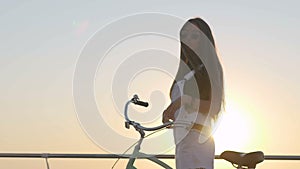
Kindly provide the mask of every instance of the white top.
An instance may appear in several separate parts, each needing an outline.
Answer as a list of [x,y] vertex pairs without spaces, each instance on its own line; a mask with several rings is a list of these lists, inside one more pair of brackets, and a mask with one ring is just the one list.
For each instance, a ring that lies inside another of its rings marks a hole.
[[[184,76],[183,80],[177,81],[174,85],[171,92],[171,101],[173,102],[183,95],[184,95],[183,91],[185,83],[185,82],[189,80],[194,76],[195,72],[196,71],[192,70]],[[208,117],[206,116],[201,113],[195,112],[196,114],[195,119],[193,119],[193,122],[209,127],[211,126],[210,123],[211,120],[206,118]],[[179,110],[176,111],[175,116],[177,115]],[[205,65],[201,64],[200,67],[201,68]]]

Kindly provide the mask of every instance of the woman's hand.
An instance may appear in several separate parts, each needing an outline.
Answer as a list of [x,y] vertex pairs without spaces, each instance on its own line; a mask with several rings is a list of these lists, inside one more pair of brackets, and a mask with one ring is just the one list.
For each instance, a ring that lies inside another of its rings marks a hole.
[[170,104],[167,108],[163,113],[163,117],[162,122],[165,123],[170,121],[171,120],[175,121],[175,116],[174,118],[175,113],[178,109],[184,105],[186,105],[190,106],[192,102],[192,97],[187,95],[184,95],[182,96]]

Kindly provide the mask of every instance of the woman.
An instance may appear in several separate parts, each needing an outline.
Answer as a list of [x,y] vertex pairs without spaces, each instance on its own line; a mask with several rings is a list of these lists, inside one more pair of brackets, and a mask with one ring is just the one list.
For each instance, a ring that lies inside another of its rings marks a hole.
[[181,50],[181,60],[177,74],[170,91],[171,103],[163,113],[163,123],[174,120],[174,137],[176,145],[176,168],[179,169],[213,169],[213,164],[215,148],[214,141],[211,134],[215,128],[215,123],[219,118],[222,111],[224,94],[223,89],[223,73],[221,65],[216,52],[214,39],[207,23],[203,20],[199,18],[195,18],[187,21],[182,28],[180,32]]

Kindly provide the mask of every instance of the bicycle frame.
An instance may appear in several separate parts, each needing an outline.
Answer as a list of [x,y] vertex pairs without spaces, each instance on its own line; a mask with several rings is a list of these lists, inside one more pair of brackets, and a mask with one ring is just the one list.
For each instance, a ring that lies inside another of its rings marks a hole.
[[133,152],[127,164],[126,169],[138,169],[133,165],[136,159],[139,158],[144,158],[149,160],[161,166],[166,169],[172,169],[169,165],[160,160],[154,156],[150,156],[144,153],[141,153],[140,151],[140,147],[143,140],[143,137],[141,137],[138,143],[135,147]]

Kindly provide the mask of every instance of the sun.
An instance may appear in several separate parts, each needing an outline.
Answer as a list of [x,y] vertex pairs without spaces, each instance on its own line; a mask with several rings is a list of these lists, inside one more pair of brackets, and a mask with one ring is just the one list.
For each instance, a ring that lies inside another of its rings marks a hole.
[[220,154],[222,152],[226,150],[243,151],[244,151],[251,140],[252,137],[250,124],[251,120],[248,116],[249,116],[248,112],[239,107],[238,103],[233,101],[227,100],[226,105],[226,110],[224,113],[220,123],[215,132],[216,133],[213,133],[215,141],[216,149],[216,154]]

